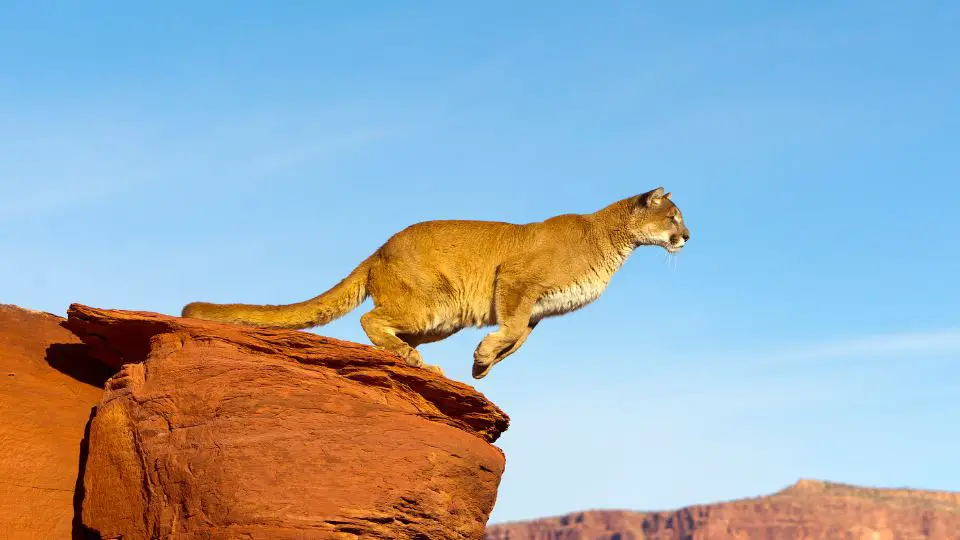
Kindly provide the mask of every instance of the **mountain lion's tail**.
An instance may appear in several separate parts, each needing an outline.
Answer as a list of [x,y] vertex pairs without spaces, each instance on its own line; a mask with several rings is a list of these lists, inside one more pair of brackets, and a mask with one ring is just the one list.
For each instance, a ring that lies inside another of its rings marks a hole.
[[182,311],[182,316],[191,318],[268,328],[303,329],[326,324],[346,314],[361,304],[368,297],[367,284],[372,256],[362,263],[345,278],[329,290],[313,298],[302,302],[284,305],[218,304],[202,302],[194,302],[186,305]]

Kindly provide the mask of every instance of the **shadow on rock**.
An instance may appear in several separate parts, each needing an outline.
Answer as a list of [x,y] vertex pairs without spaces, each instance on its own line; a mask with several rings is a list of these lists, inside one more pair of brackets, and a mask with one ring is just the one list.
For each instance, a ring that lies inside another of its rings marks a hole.
[[88,355],[88,346],[84,344],[72,343],[58,343],[49,345],[45,352],[45,361],[56,370],[76,380],[96,387],[103,388],[106,381],[118,371],[116,369]]

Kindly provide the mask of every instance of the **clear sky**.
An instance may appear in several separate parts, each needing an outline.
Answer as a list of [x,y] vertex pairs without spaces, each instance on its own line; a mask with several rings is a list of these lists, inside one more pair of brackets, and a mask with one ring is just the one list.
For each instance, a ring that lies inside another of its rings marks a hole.
[[[413,222],[444,217],[532,222],[560,213],[591,212],[615,200],[663,185],[684,212],[693,238],[677,258],[651,247],[637,251],[596,304],[542,324],[520,350],[475,385],[513,417],[501,441],[508,463],[492,522],[592,508],[656,509],[765,493],[806,477],[871,485],[960,490],[960,271],[960,3],[943,1],[667,2],[263,2],[226,0],[198,2],[3,2],[0,17],[0,301],[64,314],[69,302],[176,314],[188,301],[279,303],[308,299],[334,284],[393,233]],[[468,330],[421,351],[450,376],[469,383],[473,347],[487,330]],[[366,343],[357,320],[371,303],[317,332]]]

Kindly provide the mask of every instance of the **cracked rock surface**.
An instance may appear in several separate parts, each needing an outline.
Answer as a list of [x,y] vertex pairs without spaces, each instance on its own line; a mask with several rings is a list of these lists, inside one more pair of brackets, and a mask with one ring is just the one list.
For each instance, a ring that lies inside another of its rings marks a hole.
[[482,538],[504,467],[504,454],[491,444],[508,426],[508,417],[472,387],[405,364],[394,356],[370,347],[296,331],[270,331],[136,312],[97,309],[75,304],[69,308],[67,326],[90,347],[90,354],[121,370],[109,381],[90,427],[90,450],[83,477],[82,523],[105,538]]

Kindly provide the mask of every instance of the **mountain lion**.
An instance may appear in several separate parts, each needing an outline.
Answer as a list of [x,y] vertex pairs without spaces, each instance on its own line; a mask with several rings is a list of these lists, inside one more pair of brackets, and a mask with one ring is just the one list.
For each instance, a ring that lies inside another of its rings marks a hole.
[[689,240],[689,231],[677,206],[660,187],[646,193],[624,199],[590,214],[567,214],[528,224],[457,220],[420,222],[397,233],[330,290],[308,300],[287,305],[269,305],[190,303],[183,308],[182,316],[268,328],[301,329],[324,325],[358,307],[368,296],[373,298],[374,308],[361,317],[362,327],[374,345],[400,355],[407,363],[442,373],[441,368],[424,363],[415,347],[445,338],[468,326],[499,326],[484,337],[474,351],[473,378],[484,378],[494,365],[519,349],[540,320],[576,310],[597,299],[636,246],[657,245],[674,254]]

